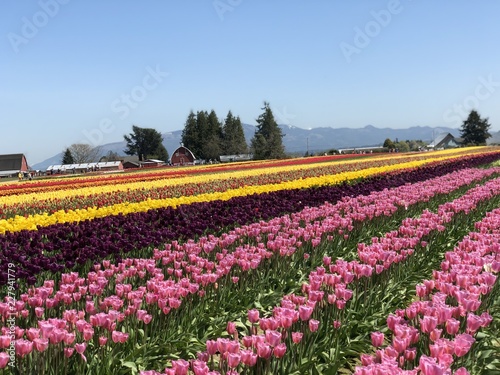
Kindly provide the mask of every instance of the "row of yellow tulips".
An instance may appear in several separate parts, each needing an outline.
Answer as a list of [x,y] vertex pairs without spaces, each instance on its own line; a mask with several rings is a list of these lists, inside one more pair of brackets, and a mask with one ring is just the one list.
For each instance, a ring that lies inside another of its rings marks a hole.
[[247,186],[222,192],[208,193],[191,196],[184,196],[175,198],[159,199],[148,199],[144,201],[135,203],[125,202],[99,208],[92,207],[66,211],[64,210],[57,211],[50,215],[48,213],[25,216],[17,216],[12,218],[0,220],[0,234],[25,230],[36,230],[38,226],[46,226],[54,224],[80,221],[113,215],[147,211],[164,207],[176,207],[180,205],[198,202],[208,202],[218,200],[226,200],[236,197],[275,191],[308,188],[315,186],[333,185],[346,181],[350,181],[371,176],[378,174],[416,167],[435,162],[453,158],[457,156],[455,152],[429,153],[427,158],[388,165],[357,170],[331,175],[322,176],[257,186]]
[[291,165],[275,167],[250,169],[221,173],[204,174],[185,176],[174,178],[166,178],[144,182],[145,181],[135,181],[128,183],[124,183],[101,186],[87,186],[79,188],[78,185],[74,186],[67,190],[62,190],[42,192],[38,192],[0,197],[0,206],[6,206],[36,201],[41,201],[55,199],[62,199],[71,197],[96,195],[106,193],[145,189],[153,189],[168,186],[181,186],[191,183],[201,184],[210,182],[273,174],[325,167],[329,165],[352,165],[355,169],[359,169],[363,168],[363,164],[367,164],[365,168],[369,166],[368,163],[373,163],[378,161],[389,160],[391,164],[413,160],[418,161],[425,161],[436,158],[452,158],[465,153],[467,154],[484,153],[486,149],[479,147],[473,148],[449,150],[430,153],[426,153],[394,155],[389,158],[385,155],[373,157],[365,161],[355,160],[337,160],[327,163],[315,163],[303,165]]

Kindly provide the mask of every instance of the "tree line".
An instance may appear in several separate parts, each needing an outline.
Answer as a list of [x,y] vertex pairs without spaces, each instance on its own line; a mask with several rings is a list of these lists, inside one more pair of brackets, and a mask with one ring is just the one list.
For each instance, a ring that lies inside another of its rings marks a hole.
[[[256,120],[257,124],[254,135],[249,146],[246,140],[242,124],[239,116],[234,116],[230,110],[222,122],[213,109],[209,112],[202,110],[195,113],[191,110],[186,119],[182,133],[182,144],[193,152],[197,160],[220,160],[220,155],[238,155],[252,153],[255,160],[278,159],[286,157],[284,146],[282,140],[284,135],[277,123],[268,102],[264,102],[263,111]],[[131,133],[123,136],[126,142],[125,155],[137,155],[140,161],[148,159],[169,160],[169,153],[163,145],[163,138],[160,132],[151,128],[143,128],[133,124]],[[464,120],[460,130],[463,146],[484,145],[490,136],[489,130],[491,126],[487,118],[482,118],[476,110],[471,110],[468,118]],[[120,156],[114,152],[110,151],[102,157],[101,147],[93,147],[87,144],[74,144],[64,150],[62,164],[84,163],[98,161],[110,161],[119,160]],[[425,142],[408,140],[396,142],[386,138],[383,146],[389,149],[397,149],[401,152],[413,151],[425,147]]]
[[257,119],[256,131],[248,146],[240,118],[229,111],[224,121],[220,121],[214,110],[209,113],[205,111],[189,112],[182,134],[182,144],[191,150],[198,159],[205,160],[219,160],[220,155],[234,155],[252,153],[254,159],[278,159],[286,156],[282,140],[283,134],[276,121],[268,102],[264,102],[263,112]]

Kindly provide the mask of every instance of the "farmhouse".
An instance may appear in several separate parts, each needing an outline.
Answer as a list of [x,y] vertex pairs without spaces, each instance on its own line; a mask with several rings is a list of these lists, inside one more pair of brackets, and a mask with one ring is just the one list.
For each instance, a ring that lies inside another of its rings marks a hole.
[[4,177],[13,176],[17,175],[20,172],[27,172],[29,168],[26,158],[24,154],[7,154],[5,155],[0,155],[0,177]]
[[170,161],[171,165],[177,166],[186,165],[194,165],[196,159],[193,153],[187,148],[183,146],[180,146],[173,152]]

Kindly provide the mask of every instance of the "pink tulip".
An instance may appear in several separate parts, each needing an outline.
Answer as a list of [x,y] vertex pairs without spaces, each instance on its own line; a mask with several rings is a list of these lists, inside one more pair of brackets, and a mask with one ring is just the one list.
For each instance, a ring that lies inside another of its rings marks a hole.
[[428,357],[424,355],[423,354],[420,358],[419,368],[421,371],[423,375],[443,375],[444,373],[444,369],[438,364],[434,358]]
[[253,343],[253,339],[252,336],[243,336],[242,341],[244,347],[248,348],[252,347]]
[[0,336],[0,348],[8,348],[10,346],[11,340],[11,336],[9,335],[4,335]]
[[115,343],[124,343],[127,341],[129,334],[127,333],[123,333],[119,331],[112,331],[112,341]]
[[310,319],[312,320],[309,320],[309,328],[311,332],[316,332],[318,330],[320,321],[314,319]]
[[452,318],[451,318],[447,320],[445,324],[446,332],[450,335],[456,335],[457,331],[458,332],[460,325],[460,321],[456,319]]
[[275,347],[280,343],[281,339],[281,333],[277,332],[279,331],[271,330],[266,330],[265,335],[265,336],[267,343],[273,347]]
[[83,337],[85,341],[89,341],[93,337],[94,333],[94,330],[90,327],[85,327],[83,331]]
[[227,346],[227,352],[230,353],[238,353],[240,350],[240,344],[238,340],[236,339],[234,340],[232,340],[228,341]]
[[416,348],[409,348],[405,350],[404,355],[404,356],[407,361],[411,361],[415,360],[416,356]]
[[298,310],[299,312],[299,316],[302,321],[306,321],[310,319],[311,315],[312,315],[313,309],[312,307],[305,305],[301,305]]
[[225,338],[218,338],[216,342],[217,342],[217,349],[219,353],[223,354],[228,352],[229,350],[229,346],[230,340]]
[[392,347],[399,353],[403,353],[406,349],[408,346],[407,340],[398,338],[399,337],[394,337],[393,340]]
[[86,349],[87,344],[85,343],[76,343],[74,347],[77,353],[80,354],[84,353]]
[[231,368],[236,368],[239,364],[240,363],[241,357],[240,353],[228,353],[227,359],[228,363],[228,366]]
[[384,339],[384,334],[381,332],[372,332],[371,335],[371,341],[373,346],[376,347],[380,347],[383,345]]
[[194,360],[191,366],[192,366],[192,371],[193,371],[195,375],[208,375],[210,371],[210,370],[208,366],[205,362],[198,360],[195,361]]
[[363,366],[368,366],[374,363],[374,357],[371,355],[366,354],[362,354],[361,357],[361,362]]
[[424,316],[420,321],[420,323],[421,331],[425,333],[429,333],[436,328],[438,322],[436,317],[430,316]]
[[467,334],[460,334],[455,337],[454,344],[454,352],[456,356],[461,357],[465,355],[470,349],[475,340],[471,335]]
[[387,319],[387,324],[388,328],[393,332],[396,325],[396,324],[400,322],[401,318],[393,314],[389,314],[388,318]]
[[217,353],[218,349],[217,342],[213,340],[207,340],[206,343],[207,353],[208,351],[209,355],[213,355]]
[[438,329],[436,328],[432,330],[429,335],[431,341],[434,342],[438,340],[441,336],[442,332],[442,329]]
[[266,359],[270,357],[271,355],[271,348],[268,344],[262,343],[258,343],[257,346],[257,355],[262,358]]
[[51,344],[57,344],[61,342],[65,339],[68,332],[66,330],[58,328],[55,328],[51,333],[49,339]]
[[33,345],[35,349],[39,352],[41,352],[45,351],[48,347],[49,343],[49,340],[45,338],[35,338],[33,341]]
[[47,322],[42,321],[38,321],[38,326],[42,334],[42,337],[47,338],[49,338],[52,332],[55,327],[51,324]]
[[75,349],[72,347],[67,347],[65,348],[64,349],[64,354],[66,358],[68,358],[72,356],[74,352]]
[[258,323],[259,319],[259,311],[255,309],[252,309],[248,311],[248,319],[252,324]]
[[342,310],[345,308],[346,302],[345,300],[341,300],[337,299],[335,303],[337,308],[337,309]]
[[23,339],[17,339],[15,342],[15,346],[16,354],[17,354],[22,357],[26,355],[31,353],[33,349],[33,342]]
[[303,333],[301,332],[292,332],[292,341],[296,344],[300,343],[301,342],[303,337]]
[[229,334],[232,335],[236,332],[236,326],[234,322],[228,322],[227,325],[226,329]]
[[185,361],[187,360],[180,359],[178,360],[173,360],[172,363],[172,367],[175,371],[175,375],[186,375],[188,374],[189,366],[189,362]]
[[281,358],[285,355],[286,351],[286,344],[282,343],[274,347],[273,352],[274,357],[277,358]]
[[10,357],[7,353],[2,351],[1,353],[0,351],[0,369],[1,369],[5,368],[10,361]]
[[481,327],[482,323],[482,321],[481,317],[476,315],[470,312],[467,316],[467,332],[471,334],[473,334]]
[[252,367],[253,366],[257,363],[258,356],[253,351],[249,350],[241,350],[241,362],[248,366]]
[[446,353],[442,353],[438,358],[438,363],[445,368],[449,368],[453,362],[453,356],[450,354]]

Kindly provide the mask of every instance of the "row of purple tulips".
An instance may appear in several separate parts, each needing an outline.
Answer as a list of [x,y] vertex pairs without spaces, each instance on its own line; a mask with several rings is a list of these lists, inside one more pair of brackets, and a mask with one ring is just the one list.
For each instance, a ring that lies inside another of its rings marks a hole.
[[[58,274],[72,270],[90,269],[84,266],[106,258],[113,258],[117,263],[127,253],[158,246],[173,240],[185,240],[208,233],[217,233],[222,228],[234,227],[261,220],[267,220],[288,213],[300,211],[305,207],[319,206],[325,202],[335,203],[344,197],[364,195],[377,191],[444,175],[453,171],[477,166],[493,162],[500,158],[500,152],[481,155],[463,157],[413,170],[373,177],[354,183],[308,189],[291,190],[234,198],[228,201],[219,201],[181,206],[177,209],[168,208],[133,214],[112,216],[78,223],[69,223],[42,227],[35,231],[10,232],[0,236],[0,264],[14,264],[16,268],[16,277],[29,285],[36,285],[39,275],[43,273]],[[5,285],[8,279],[5,272],[0,274],[0,285]]]

